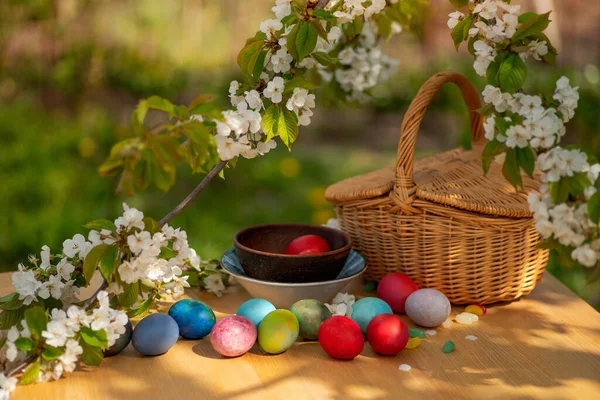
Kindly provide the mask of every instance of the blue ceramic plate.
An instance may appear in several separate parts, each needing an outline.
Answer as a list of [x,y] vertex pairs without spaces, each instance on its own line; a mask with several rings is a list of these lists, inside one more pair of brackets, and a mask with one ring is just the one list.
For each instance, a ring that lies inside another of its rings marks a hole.
[[[343,268],[336,278],[337,280],[351,277],[363,271],[366,266],[366,262],[363,256],[354,250],[351,250]],[[254,279],[247,276],[237,257],[235,248],[233,248],[224,253],[221,260],[221,264],[226,271],[236,276],[246,277],[246,279]],[[253,280],[260,281],[255,279]]]

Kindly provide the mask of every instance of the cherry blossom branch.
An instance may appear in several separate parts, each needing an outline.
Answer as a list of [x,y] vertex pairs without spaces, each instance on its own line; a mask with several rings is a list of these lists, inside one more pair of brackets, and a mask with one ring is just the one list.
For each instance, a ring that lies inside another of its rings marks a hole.
[[159,226],[163,226],[169,222],[173,218],[186,208],[213,179],[221,172],[228,162],[221,160],[206,176],[194,190],[176,207],[163,218],[159,222]]

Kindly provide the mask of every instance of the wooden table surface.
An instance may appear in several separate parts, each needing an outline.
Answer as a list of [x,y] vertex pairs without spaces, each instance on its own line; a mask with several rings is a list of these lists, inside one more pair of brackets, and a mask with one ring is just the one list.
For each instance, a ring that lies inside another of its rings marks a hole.
[[[546,275],[532,294],[518,301],[490,307],[487,314],[474,325],[464,326],[454,323],[450,329],[438,328],[436,336],[428,336],[417,349],[405,350],[393,357],[377,356],[367,343],[362,354],[352,361],[339,361],[329,358],[316,342],[298,342],[285,353],[276,356],[262,354],[257,344],[247,355],[233,359],[224,359],[212,349],[209,338],[195,341],[180,340],[167,354],[156,357],[142,357],[130,346],[118,356],[106,359],[99,368],[81,368],[59,381],[19,387],[13,394],[13,400],[102,399],[341,399],[345,400],[418,398],[441,399],[600,399],[600,313],[578,298],[550,274]],[[194,290],[188,294],[205,302],[213,308],[218,317],[234,313],[239,305],[249,297],[242,288],[234,286],[221,298]],[[0,274],[0,294],[5,295],[12,290],[8,274]],[[443,354],[442,347],[447,340],[454,340],[456,348],[452,354]],[[408,373],[398,369],[400,364],[408,364],[413,367]],[[477,335],[478,341],[466,341],[465,335]],[[453,307],[452,316],[462,311],[465,307]]]

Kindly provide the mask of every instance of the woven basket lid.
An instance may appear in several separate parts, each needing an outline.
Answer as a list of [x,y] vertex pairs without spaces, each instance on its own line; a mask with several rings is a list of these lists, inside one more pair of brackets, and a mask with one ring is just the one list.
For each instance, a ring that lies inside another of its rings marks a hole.
[[[416,198],[461,209],[489,215],[519,218],[532,216],[527,200],[527,193],[539,189],[539,182],[522,174],[524,190],[518,192],[502,175],[502,165],[493,161],[487,175],[484,175],[481,163],[481,152],[485,143],[483,136],[482,117],[475,111],[481,106],[477,92],[464,76],[449,71],[437,75],[423,86],[413,101],[403,120],[401,137],[396,166],[386,168],[339,182],[329,187],[324,195],[330,202],[339,203],[371,199],[382,196],[388,196],[399,205],[409,205]],[[414,150],[419,126],[430,100],[440,87],[446,82],[452,82],[458,85],[470,110],[471,128],[474,143],[473,150],[458,149],[414,160]]]

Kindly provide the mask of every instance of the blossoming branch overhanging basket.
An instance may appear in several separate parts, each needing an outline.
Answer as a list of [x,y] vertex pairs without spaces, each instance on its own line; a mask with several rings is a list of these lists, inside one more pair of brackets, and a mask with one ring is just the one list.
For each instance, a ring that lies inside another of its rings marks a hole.
[[[485,142],[481,117],[476,111],[481,105],[477,91],[463,75],[453,72],[442,72],[432,77],[423,85],[407,111],[403,121],[395,166],[345,180],[330,186],[324,196],[335,205],[341,228],[351,236],[354,247],[366,257],[369,265],[364,277],[368,280],[379,280],[388,273],[401,272],[411,277],[421,287],[435,288],[443,292],[453,303],[460,304],[476,302],[487,303],[512,300],[529,293],[541,278],[547,262],[548,251],[536,248],[542,237],[537,232],[527,202],[527,193],[539,190],[539,182],[523,175],[525,193],[517,192],[503,176],[501,165],[493,161],[486,177],[481,166],[481,153]],[[433,96],[447,82],[455,83],[460,89],[470,112],[473,151],[458,149],[428,157],[413,162],[416,139],[420,123]]]

